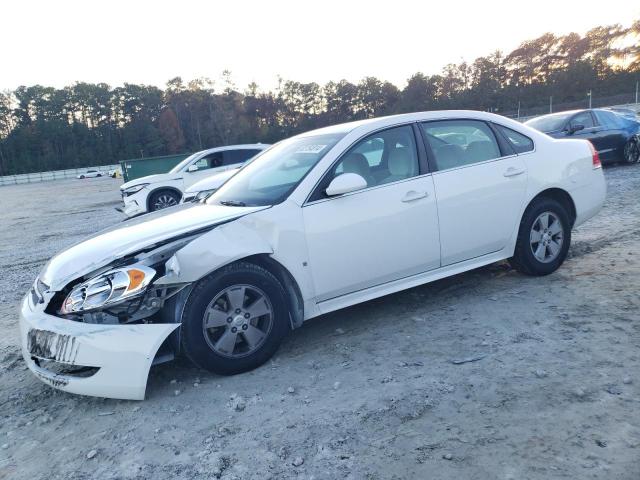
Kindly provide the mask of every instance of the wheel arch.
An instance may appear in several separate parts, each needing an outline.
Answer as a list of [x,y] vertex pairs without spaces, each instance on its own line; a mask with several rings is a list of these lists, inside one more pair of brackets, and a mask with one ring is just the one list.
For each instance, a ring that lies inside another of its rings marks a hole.
[[540,192],[530,200],[523,212],[523,216],[526,210],[537,201],[542,198],[550,198],[560,203],[566,208],[570,218],[572,228],[577,218],[577,212],[574,200],[568,192],[562,188],[552,187],[544,190]]
[[161,191],[170,191],[177,194],[179,198],[179,202],[182,198],[183,194],[178,188],[172,186],[168,186],[159,186],[155,188],[149,192],[146,199],[146,203],[147,211],[151,211],[151,200],[154,195]]
[[[302,292],[298,280],[287,267],[273,257],[273,249],[268,241],[253,229],[235,220],[219,226],[197,238],[175,253],[181,269],[177,275],[167,275],[158,282],[171,283],[196,283],[206,276],[228,265],[240,262],[246,262],[255,264],[265,269],[275,276],[284,288],[290,312],[290,320],[292,329],[300,326],[304,318],[304,304]],[[216,245],[215,249],[211,249],[211,245]]]
[[301,290],[295,278],[287,268],[270,255],[265,253],[251,255],[240,259],[235,262],[247,262],[255,264],[265,269],[275,276],[281,284],[285,291],[286,295],[286,301],[289,307],[290,320],[291,330],[301,326],[304,320],[304,304]]

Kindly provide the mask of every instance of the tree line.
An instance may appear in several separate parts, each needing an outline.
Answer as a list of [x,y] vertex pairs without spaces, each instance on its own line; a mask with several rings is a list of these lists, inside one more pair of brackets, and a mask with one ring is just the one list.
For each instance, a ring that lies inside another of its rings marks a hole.
[[618,24],[593,28],[583,36],[573,33],[559,36],[549,33],[524,42],[507,54],[498,50],[473,61],[447,64],[438,75],[417,73],[411,76],[402,90],[392,83],[369,76],[356,83],[343,80],[322,85],[280,79],[275,91],[262,91],[253,82],[242,91],[235,86],[228,71],[224,71],[218,85],[206,78],[185,82],[179,77],[169,80],[163,90],[155,86],[130,84],[114,87],[104,84],[79,83],[60,89],[38,85],[24,86],[0,93],[0,175],[110,164],[124,159],[195,151],[219,145],[260,142],[271,143],[303,131],[341,122],[405,112],[459,108],[487,110],[505,114],[547,103],[551,96],[556,103],[584,100],[589,90],[595,98],[628,92],[630,98],[640,75],[640,19],[627,28]]

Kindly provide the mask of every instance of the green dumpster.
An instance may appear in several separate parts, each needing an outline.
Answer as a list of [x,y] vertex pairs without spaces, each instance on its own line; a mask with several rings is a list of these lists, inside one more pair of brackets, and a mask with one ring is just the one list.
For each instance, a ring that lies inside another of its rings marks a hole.
[[181,154],[162,156],[149,157],[125,160],[120,161],[121,170],[125,182],[149,175],[162,173],[166,173],[181,161],[191,154],[188,153]]

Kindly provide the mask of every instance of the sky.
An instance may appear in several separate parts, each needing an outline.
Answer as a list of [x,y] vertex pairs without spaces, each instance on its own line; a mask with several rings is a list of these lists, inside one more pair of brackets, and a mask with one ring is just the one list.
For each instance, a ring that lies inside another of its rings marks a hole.
[[295,81],[324,83],[344,79],[354,82],[371,75],[403,87],[409,76],[418,71],[428,74],[439,73],[445,64],[469,61],[498,49],[508,52],[522,42],[548,32],[564,34],[574,31],[582,34],[594,26],[621,23],[626,26],[640,17],[640,2],[617,0],[579,2],[539,0],[534,2],[491,0],[477,1],[337,0],[199,0],[146,1],[138,0],[45,0],[4,0],[1,8],[0,51],[0,90],[35,84],[60,87],[79,81],[102,82],[117,86],[126,82],[164,86],[167,80],[180,75],[185,81],[208,76],[222,90],[221,72],[228,69],[238,89],[242,90],[254,80],[262,90],[276,88],[278,76]]

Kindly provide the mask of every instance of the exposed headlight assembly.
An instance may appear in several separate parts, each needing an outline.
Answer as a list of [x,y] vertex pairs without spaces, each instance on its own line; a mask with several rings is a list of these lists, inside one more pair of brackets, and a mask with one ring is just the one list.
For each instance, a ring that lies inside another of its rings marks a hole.
[[148,183],[142,183],[144,184],[140,184],[129,187],[123,190],[122,191],[123,195],[126,196],[132,195],[138,192],[144,188],[145,187],[149,185]]
[[193,201],[196,202],[200,201],[206,198],[215,192],[217,189],[213,188],[215,189],[205,190],[198,192]]
[[138,265],[131,266],[114,269],[101,274],[79,285],[75,286],[66,298],[61,307],[61,314],[67,314],[85,312],[117,304],[140,295],[144,292],[154,278],[156,271],[146,266]]

